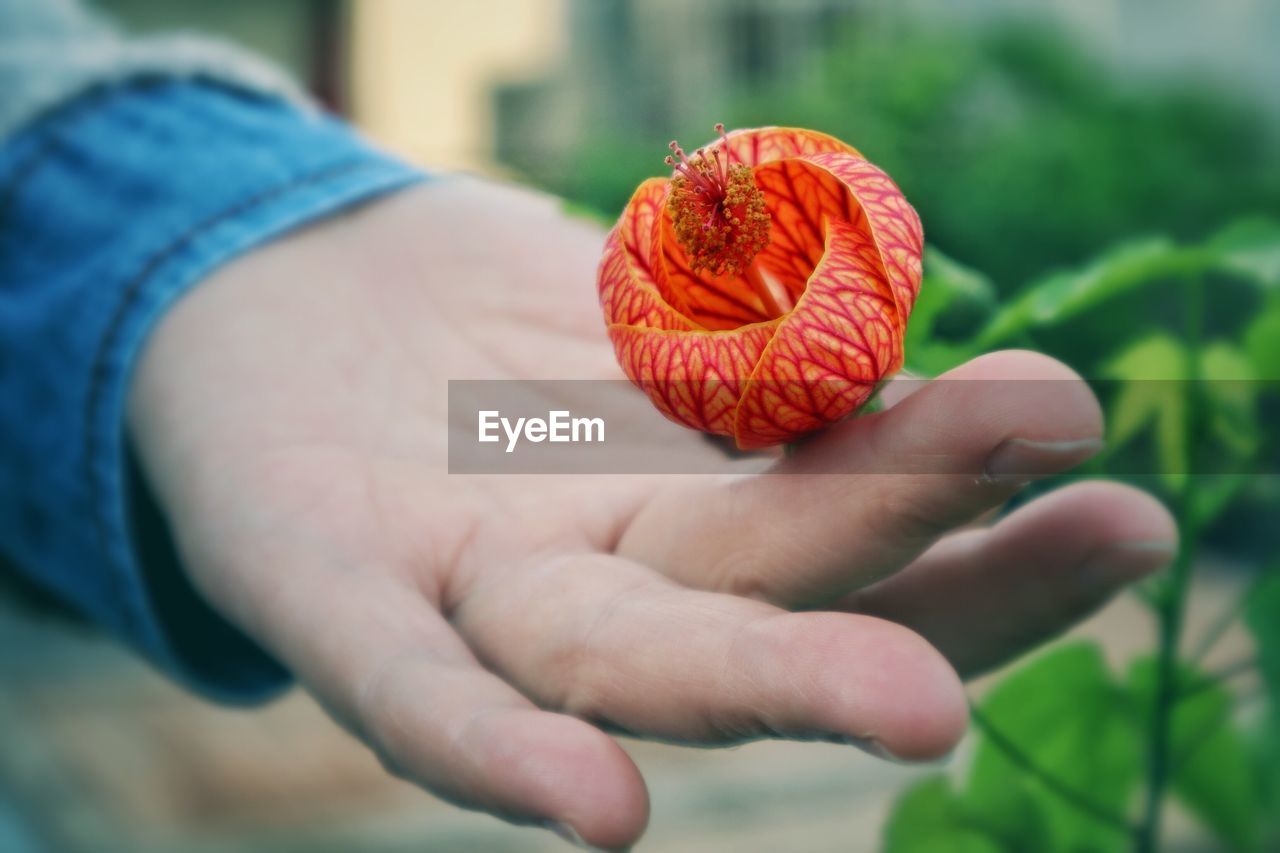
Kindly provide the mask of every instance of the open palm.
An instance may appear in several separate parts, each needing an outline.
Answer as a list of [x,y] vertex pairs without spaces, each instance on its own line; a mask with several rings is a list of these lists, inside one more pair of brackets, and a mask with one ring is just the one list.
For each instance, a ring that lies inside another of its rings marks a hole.
[[[1124,584],[1163,565],[1174,549],[1174,527],[1159,503],[1116,484],[1082,482],[1035,501],[986,529],[968,526],[1032,479],[1071,467],[1098,449],[1101,415],[1088,389],[1057,362],[1029,353],[994,353],[953,371],[952,379],[1043,379],[1012,395],[1001,382],[934,382],[881,413],[846,422],[756,476],[465,476],[447,473],[447,380],[618,378],[593,291],[601,231],[565,217],[554,201],[468,179],[451,179],[404,192],[313,227],[229,264],[168,314],[145,351],[130,401],[130,430],[194,584],[218,609],[284,662],[330,711],[396,771],[452,801],[521,822],[542,822],[601,847],[623,847],[640,836],[648,816],[647,795],[636,767],[604,729],[705,745],[768,736],[841,741],[904,760],[939,757],[959,740],[968,719],[960,680],[1055,634]],[[652,419],[655,439],[692,459],[720,453],[701,436],[660,420],[639,392],[614,402],[608,420]]]

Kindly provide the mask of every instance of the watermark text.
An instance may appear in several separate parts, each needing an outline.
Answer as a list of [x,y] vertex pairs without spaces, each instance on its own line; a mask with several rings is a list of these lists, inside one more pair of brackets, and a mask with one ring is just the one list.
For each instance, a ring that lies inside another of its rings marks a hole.
[[521,439],[534,443],[548,441],[554,443],[578,443],[605,442],[605,424],[603,418],[575,417],[567,410],[555,410],[548,412],[547,418],[533,417],[520,417],[513,420],[502,416],[498,410],[479,410],[478,415],[478,441],[482,443],[499,443],[505,435],[506,442],[505,453],[512,453]]

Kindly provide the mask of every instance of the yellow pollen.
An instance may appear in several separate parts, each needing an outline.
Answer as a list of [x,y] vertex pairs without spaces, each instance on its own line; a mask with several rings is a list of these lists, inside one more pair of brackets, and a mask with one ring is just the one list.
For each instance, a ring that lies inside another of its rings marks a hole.
[[710,152],[699,151],[690,159],[673,142],[671,149],[680,160],[668,159],[678,172],[672,179],[667,205],[677,241],[685,251],[692,272],[704,271],[713,276],[740,275],[747,271],[756,255],[768,244],[770,219],[763,192],[757,185],[750,166],[731,162],[727,144]]

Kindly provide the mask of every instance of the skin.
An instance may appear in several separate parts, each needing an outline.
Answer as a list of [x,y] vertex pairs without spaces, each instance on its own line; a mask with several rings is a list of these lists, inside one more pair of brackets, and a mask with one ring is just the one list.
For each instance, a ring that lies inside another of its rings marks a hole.
[[[1176,547],[1174,524],[1156,501],[1118,483],[1079,483],[1039,499],[986,528],[972,526],[1033,478],[1067,469],[1097,450],[1102,416],[1088,388],[1060,363],[1026,351],[990,354],[955,370],[952,379],[1055,379],[1052,395],[1010,394],[998,383],[931,382],[882,412],[834,427],[775,464],[797,477],[450,476],[445,472],[448,378],[620,378],[596,303],[593,282],[603,235],[544,197],[463,178],[404,191],[295,233],[225,265],[167,314],[143,353],[129,402],[129,429],[195,585],[212,604],[286,664],[309,691],[394,772],[453,802],[519,822],[542,823],[597,847],[620,848],[637,841],[649,819],[646,788],[636,767],[605,729],[705,746],[768,736],[841,741],[905,761],[946,755],[966,731],[967,709],[961,678],[1001,663],[1069,626],[1124,585],[1165,565]],[[719,454],[702,436],[659,422],[672,453]],[[639,392],[617,402],[607,419],[653,416]]]

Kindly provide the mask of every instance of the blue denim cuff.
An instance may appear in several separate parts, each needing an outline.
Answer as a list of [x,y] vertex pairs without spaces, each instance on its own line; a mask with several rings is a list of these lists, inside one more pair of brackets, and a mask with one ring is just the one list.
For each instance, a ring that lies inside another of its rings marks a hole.
[[180,680],[219,699],[252,700],[268,695],[288,683],[282,668],[208,608],[184,578],[159,511],[136,475],[123,427],[130,373],[148,333],[174,300],[220,265],[290,229],[422,179],[422,174],[370,146],[340,122],[274,100],[201,82],[150,80],[90,93],[20,132],[0,145],[0,552],[33,580],[131,644]]

